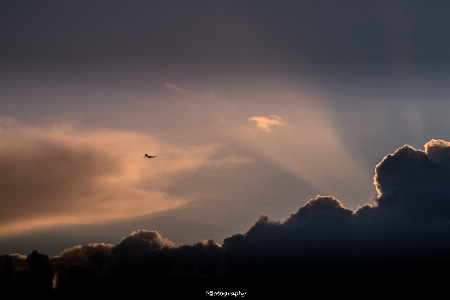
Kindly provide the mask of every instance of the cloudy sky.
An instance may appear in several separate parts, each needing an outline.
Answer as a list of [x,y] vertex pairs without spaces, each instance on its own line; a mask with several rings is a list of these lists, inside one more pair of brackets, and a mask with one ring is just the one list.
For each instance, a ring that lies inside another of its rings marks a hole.
[[[34,249],[53,256],[72,246],[98,242],[116,244],[136,230],[155,230],[174,243],[193,244],[208,239],[220,243],[233,234],[246,232],[262,213],[282,222],[317,195],[332,196],[353,212],[368,202],[381,191],[374,184],[375,166],[386,156],[406,144],[421,151],[431,139],[449,140],[450,80],[450,4],[444,1],[313,1],[0,1],[0,252],[29,254]],[[159,156],[153,159],[142,159],[144,153]]]

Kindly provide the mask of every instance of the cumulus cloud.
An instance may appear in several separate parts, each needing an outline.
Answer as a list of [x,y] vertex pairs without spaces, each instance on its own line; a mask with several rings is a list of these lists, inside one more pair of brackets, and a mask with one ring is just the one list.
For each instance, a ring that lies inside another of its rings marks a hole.
[[129,236],[124,238],[119,245],[119,247],[124,247],[131,248],[129,247],[138,248],[147,247],[153,249],[158,249],[164,247],[175,247],[175,244],[169,240],[164,238],[156,231],[139,230],[134,232]]
[[340,282],[338,277],[343,276],[358,282],[363,278],[368,281],[375,280],[374,274],[382,272],[391,280],[398,276],[412,280],[427,280],[422,274],[429,274],[448,264],[448,257],[450,226],[449,199],[450,195],[449,182],[448,153],[450,146],[447,142],[433,140],[426,144],[424,152],[406,145],[392,154],[387,156],[377,165],[374,183],[379,193],[374,199],[374,203],[365,205],[354,212],[344,207],[343,203],[331,196],[319,196],[309,201],[283,223],[274,222],[264,215],[244,234],[237,234],[224,240],[225,257],[223,267],[223,281],[233,286],[238,286],[241,281],[246,286],[256,288],[246,278],[251,278],[266,286],[277,280],[283,283],[277,287],[293,288],[288,283],[292,274],[302,278],[319,278]]
[[[173,177],[179,173],[193,172],[199,168],[209,166],[215,168],[230,164],[243,163],[241,159],[231,155],[214,158],[220,147],[216,145],[195,146],[166,144],[148,135],[125,131],[101,130],[90,130],[78,128],[70,124],[58,124],[46,127],[29,127],[9,118],[0,118],[0,188],[2,209],[0,213],[0,235],[14,234],[31,228],[35,229],[52,226],[56,224],[82,224],[129,218],[134,216],[158,212],[178,207],[195,199],[180,195],[171,194],[167,187],[174,184]],[[142,160],[142,154],[149,151],[159,155],[158,159],[150,160]]]
[[257,127],[264,131],[269,132],[271,131],[271,126],[276,125],[280,126],[284,125],[284,120],[276,115],[270,115],[269,117],[261,116],[253,116],[249,118],[248,119],[249,122],[255,122]]
[[96,253],[103,252],[109,255],[114,245],[110,244],[100,243],[94,243],[86,245],[80,245],[76,246],[66,249],[56,256],[51,259],[54,264],[60,263],[71,264],[78,264],[87,263],[90,256]]
[[448,201],[450,193],[450,143],[439,140],[432,140],[425,144],[425,151],[417,150],[407,145],[403,146],[393,154],[387,156],[376,166],[374,179],[374,183],[379,194],[375,202],[382,208],[391,209],[397,209],[403,213],[415,218],[424,218],[437,220],[444,219],[450,219],[450,201]]
[[425,151],[431,160],[440,163],[444,164],[446,168],[447,167],[450,168],[448,164],[450,161],[450,142],[448,142],[441,140],[434,140],[434,139],[429,142],[425,144]]
[[[290,292],[297,289],[297,279],[302,277],[302,284],[315,284],[318,278],[341,285],[350,282],[358,284],[379,279],[379,274],[383,274],[386,283],[377,288],[383,291],[391,290],[400,277],[410,283],[436,279],[450,264],[448,256],[450,229],[448,174],[450,143],[433,140],[426,144],[424,152],[406,145],[382,160],[376,167],[375,184],[379,193],[374,199],[374,205],[367,204],[353,212],[332,196],[317,196],[309,200],[283,222],[274,221],[268,215],[262,214],[247,232],[227,237],[220,246],[211,240],[193,245],[177,245],[156,231],[142,230],[134,231],[117,245],[99,244],[71,247],[50,260],[56,271],[56,290],[69,293],[95,288],[104,291],[116,292],[125,290],[161,292],[172,286],[184,287],[182,293],[194,293],[207,290],[242,290],[253,295],[267,292],[260,287],[275,288],[284,292]],[[28,274],[33,269],[36,274],[46,274],[46,280],[38,283],[47,286],[53,272],[45,256],[33,251],[26,259],[27,267],[13,274]],[[22,282],[19,275],[14,275],[16,282]],[[16,261],[23,261],[23,257],[15,257]],[[31,265],[32,260],[43,263]]]

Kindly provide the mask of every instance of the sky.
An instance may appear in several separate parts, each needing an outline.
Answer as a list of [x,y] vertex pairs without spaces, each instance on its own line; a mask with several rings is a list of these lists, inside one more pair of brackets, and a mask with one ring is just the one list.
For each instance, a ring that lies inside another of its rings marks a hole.
[[[390,154],[431,158],[424,146],[448,153],[450,76],[450,4],[446,1],[314,1],[0,1],[0,253],[30,254],[34,249],[52,258],[73,247],[95,243],[116,245],[143,233],[178,244],[193,245],[209,239],[220,245],[236,234],[244,234],[259,223],[288,224],[294,214],[318,196],[330,196],[339,209],[352,212],[361,223],[364,215],[384,216],[384,206],[399,190],[388,189],[410,179],[390,174],[389,166],[377,173],[375,168]],[[431,175],[432,187],[446,190],[439,176]],[[442,174],[433,167],[419,165],[424,174]],[[448,167],[447,158],[437,159],[432,159]],[[428,212],[434,216],[440,203]],[[158,157],[142,159],[144,153]],[[373,179],[376,174],[383,183]]]

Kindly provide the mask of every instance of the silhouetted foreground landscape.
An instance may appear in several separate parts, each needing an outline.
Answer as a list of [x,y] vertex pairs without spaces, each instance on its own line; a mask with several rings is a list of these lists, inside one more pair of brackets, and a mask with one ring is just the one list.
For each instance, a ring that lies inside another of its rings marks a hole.
[[300,292],[313,288],[316,295],[324,292],[355,293],[355,287],[365,287],[374,293],[395,290],[409,292],[423,289],[436,292],[444,289],[450,262],[450,143],[432,139],[422,152],[406,145],[385,158],[376,166],[374,181],[378,194],[372,203],[359,208],[354,212],[344,207],[340,201],[330,196],[319,196],[310,200],[283,222],[272,221],[269,216],[261,215],[254,225],[244,234],[236,234],[225,239],[221,245],[211,240],[192,245],[176,245],[155,231],[139,230],[126,237],[117,245],[99,243],[73,247],[52,258],[35,251],[27,256],[16,254],[1,254],[0,281],[2,289],[19,293],[32,291],[60,295],[91,292],[112,293],[146,293],[151,296],[157,293],[205,296],[206,291],[245,292],[245,297],[270,293]]

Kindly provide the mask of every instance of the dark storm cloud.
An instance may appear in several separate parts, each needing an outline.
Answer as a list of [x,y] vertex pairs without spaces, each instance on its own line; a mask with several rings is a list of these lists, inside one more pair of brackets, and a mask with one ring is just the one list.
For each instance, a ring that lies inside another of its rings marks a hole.
[[53,291],[52,286],[52,281],[54,277],[54,268],[51,263],[48,256],[38,252],[39,251],[35,250],[25,258],[26,266],[19,269],[16,264],[18,259],[16,255],[12,255],[12,261],[0,264],[0,268],[2,272],[0,276],[0,290],[3,292],[10,292],[14,291],[16,295],[28,295],[28,293],[32,292],[37,295],[45,294],[49,294]]
[[[365,205],[354,212],[344,207],[338,199],[330,196],[318,196],[310,200],[283,222],[272,221],[269,216],[262,214],[247,232],[227,237],[221,246],[211,240],[192,245],[176,245],[155,231],[139,230],[126,237],[118,245],[94,244],[70,248],[50,260],[55,266],[56,280],[55,292],[63,294],[91,290],[101,290],[105,292],[163,292],[173,287],[179,287],[174,293],[200,294],[206,290],[241,291],[253,295],[261,295],[269,291],[284,294],[298,289],[299,281],[306,286],[317,283],[318,279],[337,287],[347,284],[357,285],[377,281],[382,274],[384,283],[376,288],[380,292],[403,288],[398,282],[399,278],[409,283],[428,287],[430,283],[435,284],[441,273],[450,266],[450,216],[448,205],[450,192],[448,188],[450,157],[450,143],[439,140],[432,140],[426,144],[424,152],[406,145],[384,159],[376,166],[375,183],[379,193],[374,199],[373,205]],[[36,251],[26,258],[27,266],[19,270],[16,266],[14,274],[27,274],[33,269],[36,274],[45,274],[50,279],[49,259]],[[17,284],[23,281],[14,275]],[[41,281],[42,286],[46,286],[49,281]],[[40,261],[40,264],[32,264],[32,260]]]
[[380,208],[398,209],[414,218],[425,218],[433,220],[438,220],[442,219],[447,220],[450,218],[450,201],[448,201],[450,193],[450,148],[448,143],[440,140],[432,140],[426,144],[424,151],[417,150],[407,145],[399,149],[393,154],[386,156],[375,169],[376,173],[374,178],[374,182],[379,193],[377,203]]
[[73,3],[42,1],[3,1],[1,5],[2,51],[3,63],[12,59],[53,61],[105,59],[134,60],[165,64],[192,63],[246,63],[316,66],[355,66],[368,65],[400,66],[404,64],[441,66],[448,63],[447,55],[450,45],[447,38],[449,34],[448,17],[450,6],[446,1],[346,1],[188,1],[126,1],[78,1]]
[[86,246],[81,246],[81,245],[73,247],[66,249],[57,256],[52,258],[53,263],[77,264],[81,264],[91,262],[91,258],[94,257],[94,258],[100,255],[99,253],[102,253],[108,256],[110,255],[113,245],[101,243],[95,244],[90,244]]
[[162,238],[158,232],[154,231],[139,230],[139,231],[133,233],[129,236],[123,239],[119,245],[114,249],[114,253],[118,254],[124,248],[126,252],[133,251],[132,249],[142,250],[145,251],[145,248],[152,249],[159,249],[165,247],[174,247],[175,245],[171,241]]
[[360,259],[392,262],[413,260],[433,264],[438,261],[444,265],[448,263],[448,258],[450,230],[450,191],[449,187],[450,175],[448,150],[450,150],[449,143],[439,140],[432,140],[425,145],[425,151],[417,150],[407,145],[403,146],[394,153],[385,157],[375,168],[374,182],[379,194],[374,198],[374,206],[366,205],[355,212],[353,219],[353,233],[355,242],[359,247]]
[[[97,244],[86,247],[75,247],[65,251],[53,259],[53,263],[59,262],[56,266],[56,291],[61,293],[100,289],[104,292],[119,292],[128,291],[132,293],[146,290],[154,292],[161,292],[168,289],[175,284],[179,288],[186,288],[185,293],[193,288],[203,287],[206,282],[211,282],[221,260],[222,251],[220,246],[211,241],[207,241],[190,246],[184,245],[177,245],[161,236],[158,232],[154,231],[139,230],[124,238],[119,244],[112,247]],[[73,253],[77,253],[76,263],[69,263],[68,257]],[[177,294],[183,292],[182,290],[172,291]]]
[[22,269],[26,267],[26,257],[25,255],[17,254],[3,254],[1,255],[0,256],[0,264],[2,264],[6,263],[7,259],[7,257],[11,257],[12,261],[18,269]]

